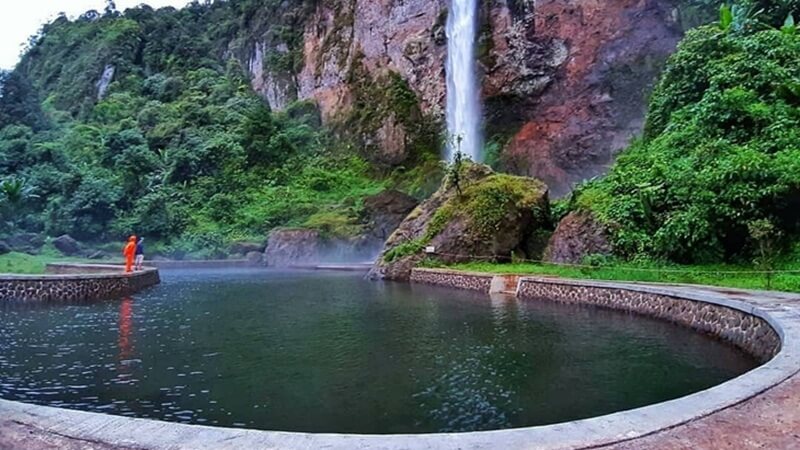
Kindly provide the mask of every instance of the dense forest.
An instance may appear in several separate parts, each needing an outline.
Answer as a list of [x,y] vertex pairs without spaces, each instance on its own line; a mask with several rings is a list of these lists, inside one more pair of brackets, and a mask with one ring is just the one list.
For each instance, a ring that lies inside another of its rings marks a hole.
[[[313,102],[294,102],[281,112],[272,111],[251,87],[243,62],[253,35],[272,36],[287,44],[286,52],[265,54],[266,64],[292,71],[302,65],[302,29],[316,1],[232,0],[188,4],[184,9],[139,7],[118,12],[111,1],[103,12],[90,11],[72,21],[62,16],[42,28],[30,41],[16,69],[1,74],[0,119],[0,236],[25,230],[53,236],[67,233],[83,241],[112,242],[134,232],[152,237],[165,249],[192,251],[222,248],[234,240],[262,240],[272,228],[287,226],[313,228],[332,238],[359,234],[364,197],[394,187],[421,199],[432,193],[444,173],[438,163],[442,138],[430,136],[403,167],[388,168],[371,163],[357,143],[336,127],[325,127]],[[790,249],[800,231],[800,38],[793,18],[800,16],[800,1],[745,0],[721,8],[719,22],[691,30],[669,62],[652,96],[644,135],[624,151],[607,176],[578,186],[571,197],[553,207],[553,226],[568,210],[589,210],[610,230],[617,254],[625,258],[648,257],[683,262],[717,261],[748,257],[765,238]],[[391,90],[393,107],[402,106],[409,90],[398,77]],[[717,0],[696,0],[697,5],[717,7]]]
[[[402,185],[407,176],[372,167],[345,139],[323,129],[314,104],[299,101],[276,113],[252,90],[236,52],[248,45],[247,38],[258,29],[268,27],[270,33],[282,33],[281,39],[295,46],[306,4],[288,5],[278,1],[231,1],[189,5],[183,9],[139,7],[118,13],[111,2],[103,13],[91,11],[72,21],[62,16],[44,27],[32,40],[16,70],[2,74],[3,93],[0,103],[0,170],[6,195],[3,211],[4,233],[22,229],[54,236],[66,233],[82,241],[113,241],[133,232],[152,237],[169,247],[187,250],[218,248],[235,239],[263,240],[269,230],[277,226],[308,226],[335,237],[358,234],[361,199],[382,190],[387,184]],[[294,65],[295,49],[285,54],[268,56],[270,64]],[[95,79],[105,68],[114,67],[113,81],[106,87]]]

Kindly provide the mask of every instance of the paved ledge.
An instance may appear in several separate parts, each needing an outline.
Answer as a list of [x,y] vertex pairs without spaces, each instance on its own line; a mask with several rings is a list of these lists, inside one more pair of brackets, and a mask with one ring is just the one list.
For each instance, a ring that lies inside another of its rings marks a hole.
[[0,302],[68,302],[96,300],[130,295],[160,282],[159,271],[154,268],[145,268],[144,270],[125,274],[122,266],[93,264],[60,264],[48,264],[44,275],[0,275]]
[[[232,449],[236,448],[315,449],[541,449],[545,450],[603,448],[618,450],[645,449],[711,449],[800,448],[800,303],[800,295],[694,287],[521,278],[517,285],[532,284],[613,290],[667,297],[685,302],[714,305],[756,317],[768,324],[778,338],[780,346],[775,355],[763,365],[739,377],[704,391],[662,403],[594,418],[545,426],[482,432],[414,435],[353,435],[274,432],[186,425],[58,409],[0,400],[0,448],[181,449]],[[482,273],[479,286],[491,290],[491,282],[488,287]],[[460,282],[465,282],[464,274],[458,273]]]

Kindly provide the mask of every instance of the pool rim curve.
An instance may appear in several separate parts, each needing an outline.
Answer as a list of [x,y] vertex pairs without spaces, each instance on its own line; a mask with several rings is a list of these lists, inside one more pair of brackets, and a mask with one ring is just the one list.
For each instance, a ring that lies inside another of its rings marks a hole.
[[595,417],[548,425],[474,432],[409,434],[352,434],[269,431],[184,424],[35,405],[0,399],[0,413],[19,423],[31,425],[42,432],[78,439],[139,448],[348,448],[378,448],[382,449],[417,448],[534,448],[550,449],[595,447],[627,441],[679,426],[738,404],[756,396],[800,373],[800,296],[785,293],[720,289],[701,286],[630,283],[522,277],[519,282],[538,283],[555,283],[664,295],[688,301],[707,303],[740,311],[763,319],[778,335],[781,348],[772,359],[750,371],[716,386],[677,399]]

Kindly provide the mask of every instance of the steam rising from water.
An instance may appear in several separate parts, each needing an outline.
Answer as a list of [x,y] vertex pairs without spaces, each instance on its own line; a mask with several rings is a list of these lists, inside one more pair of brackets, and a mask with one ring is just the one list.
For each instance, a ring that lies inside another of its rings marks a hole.
[[459,147],[458,139],[460,139],[460,150],[467,157],[477,162],[482,161],[480,93],[476,73],[476,42],[478,10],[477,0],[451,0],[446,29],[448,46],[447,53],[447,118],[449,143],[447,150],[447,157],[450,161]]

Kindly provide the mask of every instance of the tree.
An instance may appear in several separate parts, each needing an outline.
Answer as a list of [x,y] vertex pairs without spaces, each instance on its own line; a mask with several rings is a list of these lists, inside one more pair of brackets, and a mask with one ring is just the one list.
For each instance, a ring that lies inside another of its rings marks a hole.
[[242,145],[246,152],[249,163],[262,166],[266,166],[277,163],[287,156],[287,149],[271,143],[273,136],[277,133],[277,128],[268,105],[264,104],[259,104],[248,116],[245,120],[242,141]]
[[115,2],[112,0],[106,0],[106,6],[104,10],[104,15],[107,17],[115,17],[119,16],[119,13],[116,6]]
[[769,219],[759,219],[753,221],[748,224],[748,228],[751,238],[755,241],[757,248],[755,262],[756,266],[759,270],[764,272],[766,288],[771,290],[773,274],[777,255],[777,241],[781,238],[781,233]]
[[35,130],[39,130],[45,127],[46,123],[45,117],[41,109],[39,96],[27,77],[18,71],[0,71],[0,129],[11,124],[19,124],[29,126]]
[[2,205],[2,210],[4,219],[13,226],[22,217],[26,204],[26,200],[37,197],[34,193],[34,188],[27,184],[26,180],[18,177],[11,177],[0,181],[0,205]]

